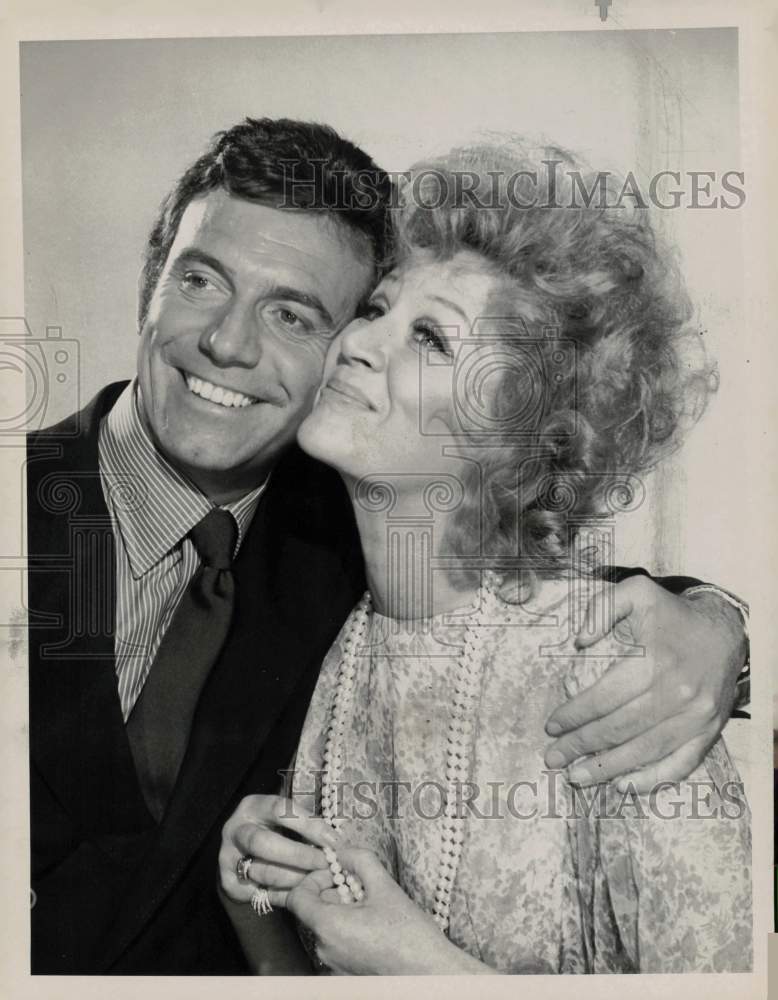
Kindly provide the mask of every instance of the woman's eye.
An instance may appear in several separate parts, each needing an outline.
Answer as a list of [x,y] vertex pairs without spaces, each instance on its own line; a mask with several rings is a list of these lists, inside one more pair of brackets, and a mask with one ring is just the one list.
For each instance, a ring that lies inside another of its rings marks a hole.
[[425,323],[419,323],[414,326],[414,338],[417,343],[429,349],[437,351],[448,356],[451,356],[451,350],[446,340],[436,327]]

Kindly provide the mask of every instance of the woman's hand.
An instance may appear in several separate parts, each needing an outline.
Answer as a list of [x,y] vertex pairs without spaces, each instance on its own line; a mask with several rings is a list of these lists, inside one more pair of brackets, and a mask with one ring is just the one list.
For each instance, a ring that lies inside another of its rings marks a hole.
[[700,763],[730,717],[735,695],[735,682],[745,659],[746,641],[741,618],[732,607],[714,595],[687,598],[671,594],[645,576],[635,576],[614,586],[612,602],[604,593],[593,597],[576,645],[597,654],[597,643],[621,620],[628,626],[632,643],[644,647],[644,656],[625,656],[607,670],[599,681],[553,712],[546,725],[548,734],[559,737],[548,749],[544,758],[551,769],[565,767],[582,755],[597,754],[570,767],[568,779],[582,786],[619,777],[618,788],[630,784],[638,793],[646,793],[659,782],[684,780]]
[[[309,815],[290,799],[275,795],[254,795],[244,798],[223,829],[219,860],[220,880],[223,891],[236,902],[248,902],[257,886],[289,890],[298,885],[309,871],[326,868],[327,863],[321,847],[337,847],[336,834],[322,818]],[[245,855],[254,858],[249,870],[249,881],[238,880],[236,869],[238,860]],[[286,831],[295,832],[310,843],[301,843],[291,838]]]
[[315,871],[308,875],[291,891],[271,891],[270,898],[272,905],[285,905],[316,936],[318,957],[337,974],[368,975],[461,974],[494,973],[492,969],[460,950],[443,935],[433,920],[416,905],[391,878],[372,851],[356,848],[340,848],[337,856],[340,864],[360,879],[366,895],[361,902],[343,903],[334,888],[329,870]]

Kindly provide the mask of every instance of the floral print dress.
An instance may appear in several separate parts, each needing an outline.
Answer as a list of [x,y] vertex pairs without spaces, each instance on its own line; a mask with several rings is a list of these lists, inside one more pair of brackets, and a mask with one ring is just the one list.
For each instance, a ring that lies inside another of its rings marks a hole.
[[[469,748],[470,780],[461,789],[465,839],[450,901],[449,939],[475,957],[503,973],[712,972],[751,970],[752,950],[750,814],[740,780],[722,739],[713,746],[700,767],[683,783],[640,796],[604,783],[589,789],[573,789],[562,772],[546,769],[542,755],[551,741],[543,726],[553,708],[595,682],[619,654],[636,651],[611,637],[595,656],[574,649],[570,621],[591,595],[564,580],[545,581],[533,601],[518,605],[499,601],[491,619],[480,626],[481,684],[474,730]],[[454,696],[453,685],[469,609],[427,619],[398,622],[373,612],[364,649],[358,658],[352,707],[344,735],[339,807],[344,842],[372,849],[409,896],[424,910],[432,912],[441,853],[448,722]],[[296,759],[293,794],[305,805],[319,808],[323,755],[345,636],[349,635],[352,614],[325,660],[304,727]]]

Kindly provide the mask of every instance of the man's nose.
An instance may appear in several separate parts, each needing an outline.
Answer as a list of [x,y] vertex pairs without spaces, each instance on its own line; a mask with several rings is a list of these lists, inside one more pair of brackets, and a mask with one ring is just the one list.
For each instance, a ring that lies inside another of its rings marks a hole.
[[385,366],[389,332],[379,318],[371,322],[357,320],[345,328],[341,336],[340,353],[344,360],[353,363],[360,363],[379,371]]
[[240,307],[238,303],[233,303],[223,314],[202,333],[199,343],[200,348],[216,366],[223,367],[235,366],[253,368],[258,364],[262,353],[260,330],[253,309]]

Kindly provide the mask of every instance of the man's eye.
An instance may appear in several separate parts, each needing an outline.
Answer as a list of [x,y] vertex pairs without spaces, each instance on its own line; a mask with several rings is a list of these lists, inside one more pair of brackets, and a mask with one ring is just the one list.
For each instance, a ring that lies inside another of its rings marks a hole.
[[376,302],[366,304],[359,314],[359,318],[365,319],[369,321],[375,320],[385,314],[385,309]]
[[303,325],[303,321],[296,313],[289,309],[281,307],[275,312],[280,322],[285,326],[295,329]]
[[267,315],[276,328],[291,333],[306,336],[327,331],[318,329],[310,319],[300,315],[291,308],[275,305],[269,309]]
[[212,287],[210,280],[205,276],[197,272],[188,271],[184,273],[181,279],[181,284],[188,289],[199,290],[203,290]]
[[416,343],[429,349],[437,351],[447,356],[451,356],[451,350],[445,338],[436,327],[426,323],[416,323],[413,328],[414,339]]

